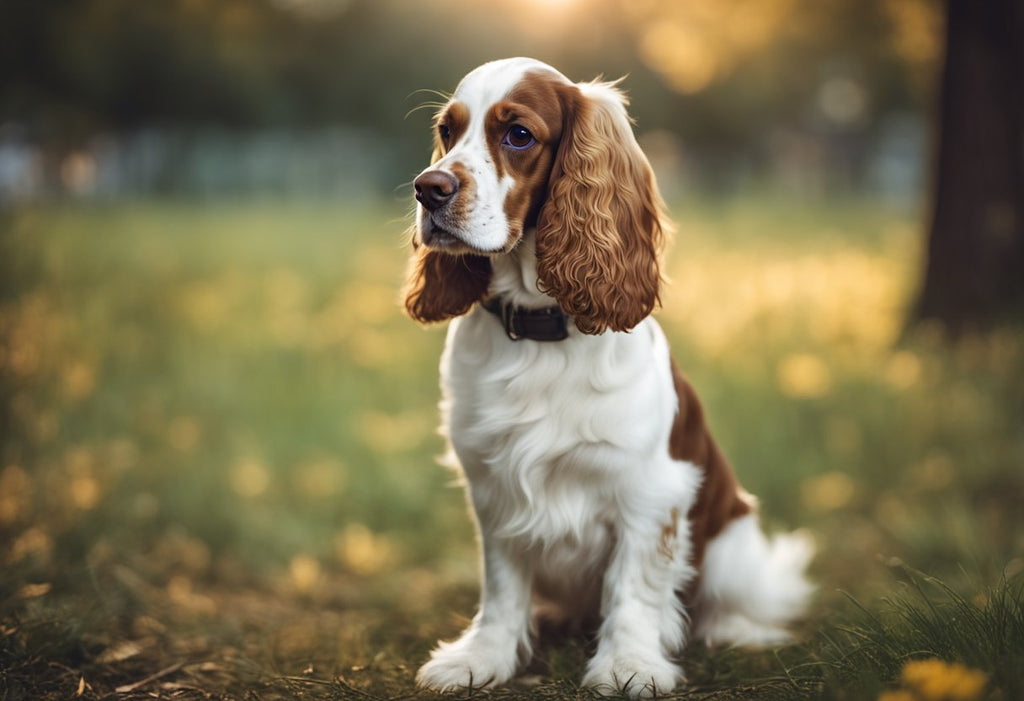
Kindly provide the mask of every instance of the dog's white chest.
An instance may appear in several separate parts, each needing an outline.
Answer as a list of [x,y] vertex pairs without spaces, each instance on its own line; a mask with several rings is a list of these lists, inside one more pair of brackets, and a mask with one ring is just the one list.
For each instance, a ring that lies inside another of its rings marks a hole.
[[503,537],[524,538],[533,543],[587,542],[586,534],[605,530],[616,509],[616,499],[630,489],[630,481],[641,479],[646,457],[663,454],[669,426],[651,417],[670,417],[672,412],[665,404],[675,399],[662,388],[671,387],[665,376],[669,361],[658,362],[658,330],[643,325],[632,333],[570,339],[556,343],[508,341],[496,320],[480,310],[453,323],[442,365],[444,425],[467,478],[478,516],[490,532]]

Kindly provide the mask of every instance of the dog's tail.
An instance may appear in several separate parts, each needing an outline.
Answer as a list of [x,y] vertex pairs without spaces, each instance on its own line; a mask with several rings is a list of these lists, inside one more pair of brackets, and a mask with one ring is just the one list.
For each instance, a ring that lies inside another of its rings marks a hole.
[[808,533],[800,531],[767,538],[760,527],[755,513],[732,522],[708,544],[700,572],[700,579],[693,610],[694,636],[711,644],[767,646],[783,643],[792,638],[787,626],[804,613],[813,590],[804,573],[814,553],[814,544]]

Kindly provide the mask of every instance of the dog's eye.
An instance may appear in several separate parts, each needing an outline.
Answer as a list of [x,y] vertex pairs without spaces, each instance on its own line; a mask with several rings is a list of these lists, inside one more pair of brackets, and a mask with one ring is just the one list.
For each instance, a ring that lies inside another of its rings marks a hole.
[[447,143],[449,139],[450,135],[450,129],[448,125],[444,124],[440,124],[438,127],[439,136],[443,142]]
[[530,147],[535,143],[535,139],[528,129],[519,125],[510,127],[501,144],[515,150],[524,150]]

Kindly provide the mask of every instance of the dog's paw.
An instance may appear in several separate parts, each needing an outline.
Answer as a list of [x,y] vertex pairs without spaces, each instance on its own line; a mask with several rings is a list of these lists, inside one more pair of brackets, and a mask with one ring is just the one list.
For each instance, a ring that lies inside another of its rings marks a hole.
[[650,698],[671,692],[685,678],[680,668],[656,653],[649,657],[629,656],[618,656],[599,652],[590,662],[582,684],[605,694],[620,692],[632,698]]
[[517,663],[515,652],[510,655],[496,650],[482,641],[475,641],[468,636],[451,643],[440,643],[438,648],[432,652],[431,659],[420,668],[416,677],[417,684],[421,687],[441,692],[445,692],[463,689],[484,689],[499,685],[509,680],[515,674]]

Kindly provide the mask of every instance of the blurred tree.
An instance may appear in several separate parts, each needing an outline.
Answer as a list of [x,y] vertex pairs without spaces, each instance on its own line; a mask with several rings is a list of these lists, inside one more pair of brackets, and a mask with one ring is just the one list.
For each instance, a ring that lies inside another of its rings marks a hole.
[[289,36],[289,15],[266,3],[226,0],[208,3],[179,0],[141,4],[130,0],[5,0],[0,18],[0,119],[24,122],[42,139],[77,139],[102,130],[161,123],[219,121],[228,124],[244,124],[266,118],[266,96],[273,91],[280,38]]
[[948,0],[946,58],[942,79],[939,121],[940,125],[932,217],[923,284],[913,320],[934,319],[942,321],[955,334],[1000,320],[1024,321],[1024,5],[1018,0]]

